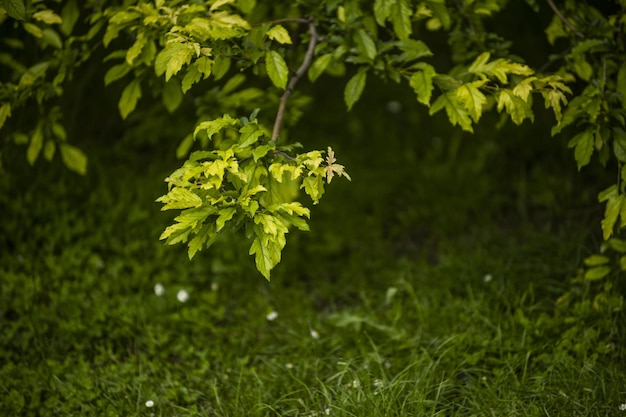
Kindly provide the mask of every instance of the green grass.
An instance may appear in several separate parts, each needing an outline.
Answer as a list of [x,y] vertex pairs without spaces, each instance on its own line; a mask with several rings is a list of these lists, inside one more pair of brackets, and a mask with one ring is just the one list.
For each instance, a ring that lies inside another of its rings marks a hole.
[[[95,415],[127,416],[614,416],[626,399],[624,311],[604,312],[588,307],[595,290],[582,287],[571,307],[559,309],[555,302],[566,290],[582,258],[594,250],[589,224],[597,220],[597,212],[567,212],[569,197],[557,205],[549,180],[532,196],[520,191],[536,185],[532,176],[501,180],[496,168],[484,168],[501,156],[496,152],[481,159],[472,153],[446,166],[435,152],[427,155],[402,155],[417,162],[396,170],[385,185],[377,183],[368,166],[357,159],[347,162],[355,182],[329,189],[326,203],[314,208],[311,234],[294,233],[271,285],[256,272],[244,246],[233,237],[190,262],[182,247],[164,247],[157,237],[171,216],[159,213],[154,200],[164,190],[160,180],[172,168],[148,156],[143,160],[96,159],[86,179],[44,165],[5,178],[0,199],[2,213],[0,251],[0,415],[23,416]],[[190,296],[184,303],[177,298],[180,289]],[[163,295],[155,294],[156,283],[163,285]]]

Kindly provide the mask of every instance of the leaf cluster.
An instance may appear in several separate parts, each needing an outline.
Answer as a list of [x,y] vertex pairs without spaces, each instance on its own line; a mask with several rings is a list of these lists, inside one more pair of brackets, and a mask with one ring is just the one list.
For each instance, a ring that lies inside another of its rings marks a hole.
[[204,134],[210,139],[222,132],[229,138],[221,143],[220,149],[193,152],[185,163],[167,178],[168,193],[156,200],[164,204],[162,210],[181,210],[174,223],[160,235],[168,244],[187,243],[190,260],[199,251],[212,245],[221,232],[243,230],[247,238],[252,241],[249,253],[255,256],[257,269],[269,280],[271,271],[280,261],[282,251],[286,243],[286,235],[292,225],[302,231],[310,230],[306,220],[310,217],[310,210],[297,201],[298,190],[302,189],[316,205],[324,193],[325,182],[330,183],[334,176],[343,176],[350,179],[343,166],[336,163],[334,151],[329,147],[325,159],[322,151],[312,151],[291,156],[294,146],[278,146],[271,140],[267,131],[252,114],[249,118],[236,119],[226,115],[221,118],[200,123],[194,131],[194,136]]

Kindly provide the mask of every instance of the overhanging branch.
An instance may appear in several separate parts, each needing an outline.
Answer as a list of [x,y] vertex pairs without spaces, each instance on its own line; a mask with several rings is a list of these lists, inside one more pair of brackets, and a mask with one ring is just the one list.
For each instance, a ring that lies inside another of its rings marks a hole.
[[287,101],[290,96],[293,92],[298,81],[304,74],[310,65],[314,54],[314,51],[318,36],[316,28],[312,21],[308,20],[310,38],[307,50],[302,63],[289,82],[280,100],[279,106],[275,120],[271,138],[271,142],[276,142],[278,138],[282,124]]

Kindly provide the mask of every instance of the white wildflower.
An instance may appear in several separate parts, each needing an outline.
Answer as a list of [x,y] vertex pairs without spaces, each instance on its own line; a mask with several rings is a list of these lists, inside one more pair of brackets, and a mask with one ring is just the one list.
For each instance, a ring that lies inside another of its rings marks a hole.
[[619,410],[622,411],[626,411],[626,403],[623,403],[619,405]]
[[148,400],[147,402],[146,400],[145,406],[148,408],[150,408],[154,406],[154,401],[150,400]]
[[352,381],[349,385],[349,387],[354,388],[358,388],[359,386],[359,381],[355,379],[355,380]]
[[284,366],[288,369],[293,369],[294,367],[293,363],[288,363]]
[[330,407],[326,407],[324,410],[325,415],[329,415],[331,414],[331,410]]
[[178,301],[182,303],[186,302],[189,298],[189,294],[186,290],[182,289],[178,291],[177,296]]
[[272,310],[266,315],[266,319],[269,321],[273,321],[274,320],[278,317],[278,313],[276,311]]
[[310,334],[312,338],[317,340],[317,338],[318,340],[320,336],[319,334],[316,330],[312,329],[310,329]]
[[161,296],[163,295],[165,291],[165,287],[160,283],[156,283],[154,286],[154,292],[157,296]]
[[376,379],[373,381],[373,385],[375,388],[379,388],[383,387],[384,384],[382,380],[378,379]]
[[490,274],[486,274],[485,276],[484,274],[483,281],[486,283],[490,282],[491,280],[492,282],[493,276]]

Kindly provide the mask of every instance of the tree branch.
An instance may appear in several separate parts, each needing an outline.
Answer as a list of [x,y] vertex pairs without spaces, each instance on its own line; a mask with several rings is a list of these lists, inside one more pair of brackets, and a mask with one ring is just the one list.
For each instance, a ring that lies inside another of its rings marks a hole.
[[550,7],[554,12],[570,30],[580,37],[584,37],[584,35],[578,31],[574,25],[565,17],[557,7],[553,1],[554,0],[546,0],[546,1]]
[[310,37],[309,44],[302,63],[289,82],[280,100],[279,106],[276,117],[273,129],[272,136],[270,141],[274,143],[277,141],[281,128],[287,101],[290,96],[293,92],[296,84],[309,67],[313,58],[315,45],[316,45],[318,36],[316,28],[312,21],[308,21]]

